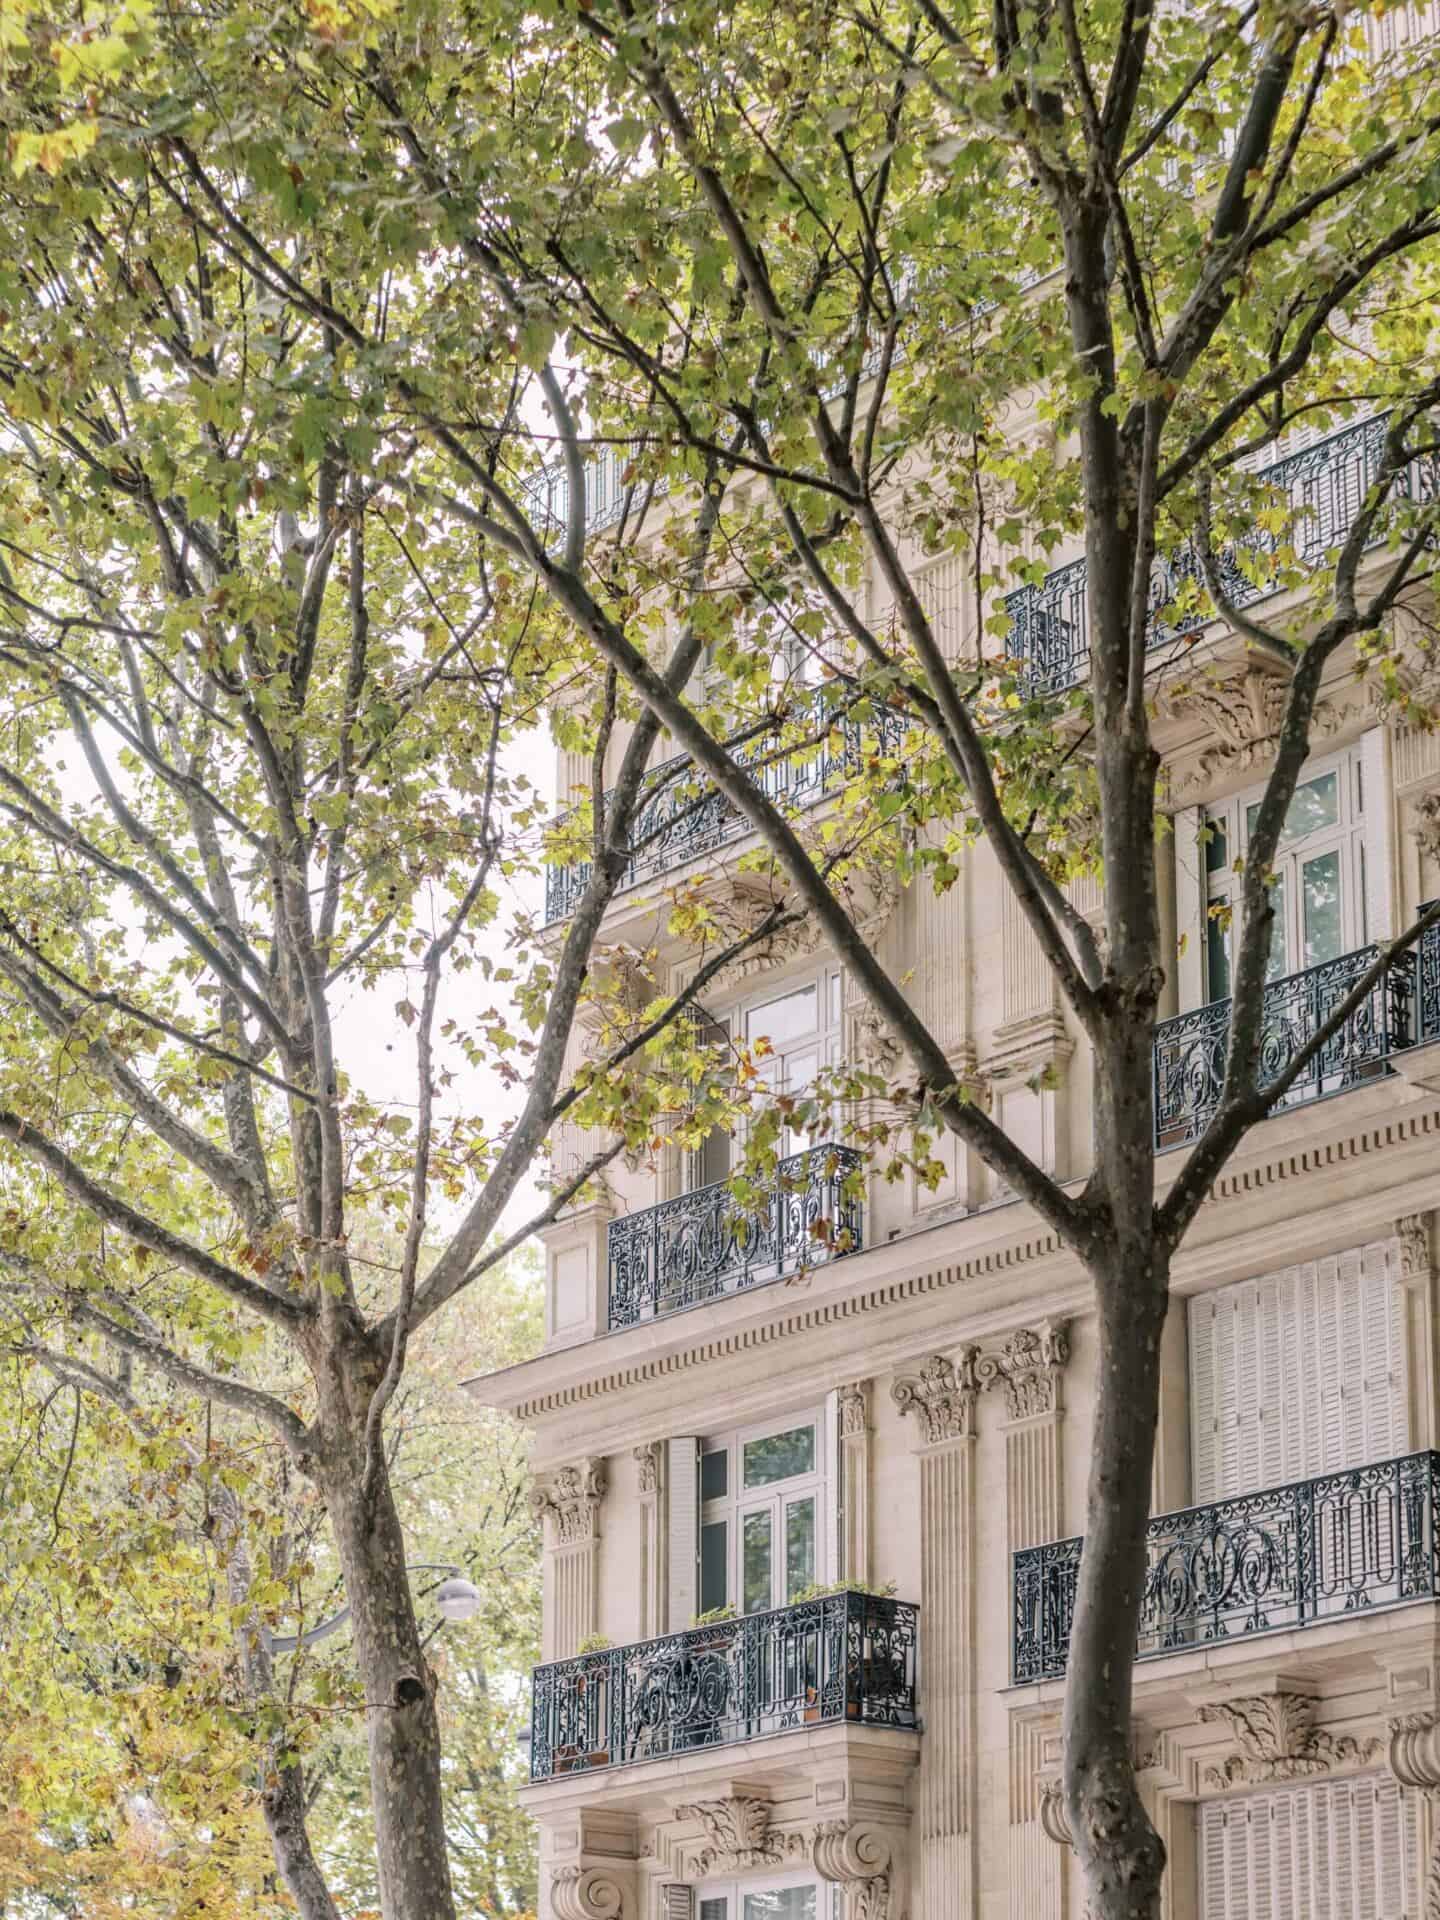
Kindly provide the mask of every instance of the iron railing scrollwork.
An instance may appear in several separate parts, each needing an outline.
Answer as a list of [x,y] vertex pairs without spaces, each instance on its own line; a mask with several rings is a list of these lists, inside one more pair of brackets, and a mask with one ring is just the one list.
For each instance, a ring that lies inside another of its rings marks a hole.
[[[1416,1005],[1415,1022],[1418,1041],[1423,1044],[1440,1040],[1440,924],[1428,929],[1421,937],[1416,950]],[[1433,900],[1422,903],[1417,918],[1436,904]]]
[[685,1309],[722,1295],[863,1249],[863,1203],[852,1191],[853,1178],[864,1164],[858,1150],[827,1143],[779,1161],[774,1184],[754,1210],[743,1209],[725,1182],[709,1185],[611,1221],[607,1229],[609,1326],[613,1329]]
[[762,1737],[813,1724],[848,1722],[903,1729],[917,1728],[918,1609],[912,1604],[858,1592],[841,1592],[619,1648],[611,1648],[539,1667],[533,1672],[531,1778],[535,1780],[623,1765]]
[[[842,787],[858,770],[866,753],[893,750],[904,727],[896,715],[882,714],[863,723],[852,717],[835,719],[832,698],[821,689],[808,697],[801,715],[786,726],[804,736],[805,745],[781,752],[781,723],[734,751],[735,762],[751,770],[760,791],[787,811],[799,811]],[[618,886],[623,890],[677,868],[749,833],[749,824],[728,799],[695,772],[687,756],[677,756],[646,771],[630,834],[631,852]],[[546,873],[546,920],[548,925],[572,915],[590,879],[590,863],[582,858],[565,865],[551,864]],[[612,789],[604,795],[607,809],[613,798]]]
[[[1440,1453],[1428,1451],[1152,1518],[1147,1529],[1147,1565],[1136,1656],[1141,1661],[1216,1642],[1297,1628],[1440,1596]],[[1064,1674],[1083,1542],[1076,1538],[1020,1550],[1013,1557],[1012,1679],[1016,1684],[1060,1677]]]
[[[1285,495],[1288,521],[1283,538],[1287,566],[1313,567],[1346,538],[1379,471],[1388,421],[1382,416],[1349,424],[1306,447],[1255,470],[1253,480]],[[1009,654],[1023,664],[1023,680],[1031,697],[1048,697],[1083,682],[1090,670],[1086,561],[1081,557],[1005,597],[1012,628]],[[1197,552],[1187,545],[1174,555],[1157,557],[1150,580],[1147,644],[1152,650],[1198,632],[1213,616],[1202,592],[1202,572]],[[1226,595],[1235,606],[1253,605],[1277,590],[1274,565],[1283,544],[1280,532],[1256,525],[1242,540],[1218,551],[1217,564]],[[1392,496],[1399,501],[1433,502],[1440,493],[1440,470],[1432,456],[1414,462],[1397,480]],[[1175,602],[1183,596],[1191,605],[1176,615]]]
[[[1198,1138],[1219,1104],[1229,1038],[1231,1001],[1223,998],[1156,1025],[1153,1044],[1156,1149],[1182,1145]],[[1283,1105],[1305,1104],[1389,1071],[1389,1056],[1413,1044],[1416,956],[1409,952],[1397,956],[1336,1034],[1308,1062],[1282,1100]],[[1368,946],[1266,984],[1263,1000],[1259,1084],[1262,1090],[1280,1077],[1297,1054],[1346,998],[1378,956],[1378,947]]]

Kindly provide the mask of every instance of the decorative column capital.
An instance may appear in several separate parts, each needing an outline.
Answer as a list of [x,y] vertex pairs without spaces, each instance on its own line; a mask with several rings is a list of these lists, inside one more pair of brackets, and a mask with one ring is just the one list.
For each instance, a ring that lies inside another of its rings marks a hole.
[[546,1524],[554,1545],[561,1546],[588,1544],[596,1538],[599,1507],[607,1486],[606,1462],[601,1457],[588,1457],[577,1463],[563,1466],[539,1478],[530,1496],[531,1509],[537,1519]]
[[1010,1420],[1017,1421],[1062,1410],[1062,1378],[1070,1353],[1068,1321],[1045,1319],[1033,1328],[1021,1328],[1012,1333],[998,1351],[981,1354],[976,1361],[976,1375],[981,1388],[1004,1385]]
[[605,1868],[571,1864],[554,1869],[551,1882],[553,1910],[558,1920],[623,1920],[625,1909],[624,1889],[618,1879]]
[[955,1363],[939,1353],[930,1355],[915,1374],[898,1376],[892,1387],[892,1399],[903,1415],[913,1413],[918,1417],[927,1446],[950,1440],[973,1437],[975,1404],[979,1386],[976,1370],[978,1349],[968,1345],[959,1351]]
[[844,1892],[847,1920],[890,1920],[893,1881],[891,1840],[881,1829],[862,1823],[838,1820],[820,1824],[814,1831],[811,1846],[812,1865],[823,1880],[841,1885]]
[[870,1381],[862,1380],[841,1385],[837,1393],[840,1434],[842,1438],[861,1436],[869,1432]]
[[643,1496],[658,1494],[661,1468],[664,1452],[663,1442],[653,1441],[633,1448],[632,1452],[639,1469],[639,1493]]
[[1433,1269],[1431,1246],[1431,1213],[1419,1212],[1395,1220],[1395,1231],[1399,1247],[1401,1282],[1427,1281],[1431,1278]]

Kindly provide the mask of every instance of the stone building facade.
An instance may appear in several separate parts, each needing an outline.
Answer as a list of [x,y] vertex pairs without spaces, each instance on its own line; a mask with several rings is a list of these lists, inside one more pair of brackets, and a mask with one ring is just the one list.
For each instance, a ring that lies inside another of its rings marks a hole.
[[[472,1388],[533,1428],[544,1544],[544,1636],[526,1800],[542,1835],[542,1912],[559,1920],[1080,1920],[1078,1882],[1055,1787],[1066,1634],[1084,1495],[1094,1347],[1088,1281],[1049,1228],[952,1140],[939,1186],[874,1181],[846,1216],[843,1257],[817,1258],[806,1220],[838,1209],[839,1146],[803,1141],[767,1232],[743,1244],[730,1229],[721,1160],[673,1152],[606,1176],[604,1196],[548,1230],[544,1353]],[[1152,1505],[1151,1569],[1136,1676],[1135,1748],[1143,1792],[1170,1854],[1165,1896],[1170,1920],[1397,1920],[1440,1910],[1440,1404],[1433,1211],[1440,1203],[1440,943],[1430,942],[1371,998],[1344,1039],[1229,1164],[1176,1261]],[[1440,885],[1440,738],[1387,709],[1343,659],[1331,674],[1280,862],[1281,911],[1267,1032],[1278,1057]],[[1162,1184],[1203,1122],[1227,1015],[1223,903],[1273,741],[1278,685],[1263,661],[1214,624],[1155,655],[1155,700],[1171,827],[1162,850],[1172,960],[1155,1061]],[[1047,1170],[1078,1183],[1089,1165],[1089,1063],[1030,934],[981,844],[948,894],[876,889],[867,930],[969,1082]],[[891,1062],[895,1048],[834,958],[802,930],[717,987],[706,1007],[739,1034],[769,1036],[791,1085],[839,1057]],[[617,939],[655,939],[664,885],[696,866],[724,893],[748,840],[725,820],[628,884],[611,911]],[[1012,605],[1016,631],[1053,684],[1082,670],[1083,578],[1064,565]],[[1313,488],[1364,455],[1364,422],[1288,456],[1279,484]],[[913,558],[948,647],[973,647],[954,564]],[[1423,649],[1402,608],[1397,640],[1421,675]],[[557,1149],[582,1165],[594,1143],[575,1138]]]

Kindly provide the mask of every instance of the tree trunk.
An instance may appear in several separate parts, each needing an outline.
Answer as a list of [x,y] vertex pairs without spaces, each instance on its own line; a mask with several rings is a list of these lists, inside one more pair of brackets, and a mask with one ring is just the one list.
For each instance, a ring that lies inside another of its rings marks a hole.
[[1131,1716],[1136,1627],[1146,1576],[1146,1535],[1159,1390],[1161,1340],[1168,1285],[1168,1266],[1162,1250],[1136,1237],[1119,1243],[1090,1268],[1096,1287],[1098,1334],[1096,1395],[1083,1548],[1069,1648],[1064,1718],[1064,1794],[1070,1829],[1084,1879],[1087,1914],[1095,1920],[1158,1920],[1165,1851],[1139,1797],[1134,1774]]
[[441,1752],[432,1676],[424,1657],[407,1577],[404,1540],[383,1458],[371,1498],[363,1498],[364,1416],[372,1368],[362,1365],[348,1369],[346,1400],[355,1399],[331,1425],[320,1473],[350,1606],[354,1649],[366,1699],[371,1790],[381,1906],[385,1920],[456,1920],[441,1791]]
[[304,1777],[298,1766],[281,1769],[262,1795],[262,1806],[276,1865],[303,1920],[342,1920],[339,1912],[313,1854],[309,1838],[304,1797]]

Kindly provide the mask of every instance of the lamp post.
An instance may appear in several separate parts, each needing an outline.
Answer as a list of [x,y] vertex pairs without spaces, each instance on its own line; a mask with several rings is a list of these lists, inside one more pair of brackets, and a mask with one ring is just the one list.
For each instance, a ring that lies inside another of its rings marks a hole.
[[[459,1567],[443,1563],[408,1563],[407,1572],[426,1571],[444,1573],[447,1577],[429,1590],[433,1592],[439,1617],[423,1636],[422,1647],[447,1623],[459,1623],[472,1618],[479,1609],[481,1602],[480,1592]],[[351,1610],[347,1602],[329,1619],[298,1635],[276,1635],[262,1629],[270,1653],[288,1653],[315,1644],[337,1632],[349,1619]]]

